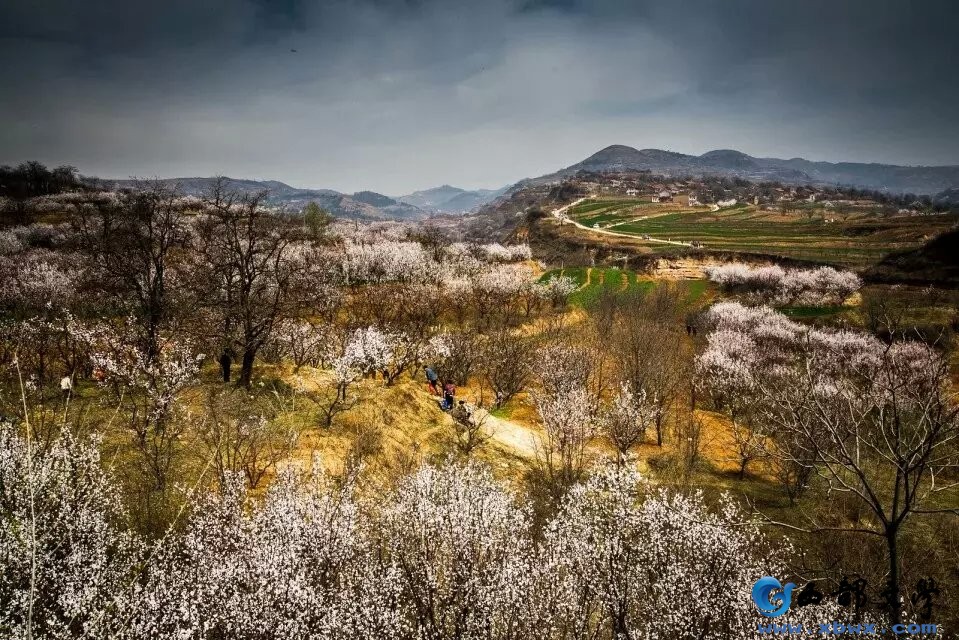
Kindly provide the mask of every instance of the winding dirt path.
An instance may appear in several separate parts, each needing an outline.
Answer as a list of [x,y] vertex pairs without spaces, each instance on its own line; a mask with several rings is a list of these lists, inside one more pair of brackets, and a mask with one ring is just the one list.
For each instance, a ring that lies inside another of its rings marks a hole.
[[497,417],[486,413],[484,426],[491,441],[511,451],[520,457],[530,460],[535,458],[537,449],[541,442],[541,435],[531,428],[509,419]]
[[616,232],[601,228],[591,228],[563,215],[565,211],[586,199],[586,197],[552,211],[552,215],[565,224],[571,224],[580,229],[590,232],[651,242],[681,246],[691,246],[691,243],[667,240],[658,238],[648,237],[644,237],[640,235]]

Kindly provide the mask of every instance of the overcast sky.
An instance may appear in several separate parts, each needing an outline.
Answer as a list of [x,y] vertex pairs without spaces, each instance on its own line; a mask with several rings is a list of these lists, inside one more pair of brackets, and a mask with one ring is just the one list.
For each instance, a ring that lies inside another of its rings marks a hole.
[[96,0],[5,0],[0,6],[0,50],[6,71],[0,94],[0,164],[36,158],[50,165],[73,163],[83,174],[110,177],[228,176],[280,180],[295,186],[377,191],[393,195],[446,183],[468,188],[499,186],[567,166],[612,143],[696,153],[730,147],[755,155],[913,164],[959,164],[959,3],[949,1],[741,0],[662,1],[622,0],[343,0],[336,2],[288,0]]

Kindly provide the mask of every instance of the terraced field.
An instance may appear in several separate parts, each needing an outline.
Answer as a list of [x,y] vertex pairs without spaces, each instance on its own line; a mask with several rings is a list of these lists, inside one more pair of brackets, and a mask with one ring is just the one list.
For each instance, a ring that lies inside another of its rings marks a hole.
[[[588,306],[600,297],[604,291],[620,294],[630,291],[648,291],[656,287],[659,282],[630,270],[626,270],[613,267],[575,267],[577,268],[556,269],[548,271],[541,276],[540,281],[545,281],[551,277],[563,275],[571,278],[579,284],[579,289],[570,296],[570,303],[576,306]],[[696,301],[704,295],[709,283],[703,280],[686,281],[691,301]]]
[[[656,204],[630,200],[610,200],[586,201],[570,211],[570,216],[578,223],[612,232],[655,240],[701,244],[705,249],[764,254],[854,267],[874,264],[892,252],[918,247],[932,236],[950,228],[959,221],[956,215],[878,217],[864,214],[853,214],[842,220],[830,218],[836,214],[828,210],[788,215],[742,204],[716,211],[670,204]],[[666,251],[670,245],[643,243],[654,251]]]
[[646,216],[657,215],[670,211],[695,211],[691,209],[671,205],[667,207],[651,202],[647,199],[607,199],[584,202],[577,206],[572,208],[567,212],[576,222],[591,227],[597,224],[600,228],[617,227],[622,224],[630,222]]

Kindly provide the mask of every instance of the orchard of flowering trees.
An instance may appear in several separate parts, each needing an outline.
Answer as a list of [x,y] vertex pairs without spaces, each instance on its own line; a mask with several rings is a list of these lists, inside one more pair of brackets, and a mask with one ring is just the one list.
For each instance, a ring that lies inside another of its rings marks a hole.
[[[719,300],[708,308],[680,281],[577,297],[578,282],[566,276],[540,277],[528,244],[463,243],[456,229],[392,222],[361,224],[334,220],[314,204],[299,215],[272,210],[263,193],[232,193],[221,180],[200,198],[152,182],[116,192],[70,182],[63,171],[22,194],[0,240],[0,636],[18,638],[597,638],[743,638],[757,636],[750,584],[764,574],[836,583],[821,567],[877,565],[889,600],[881,613],[852,611],[828,603],[795,611],[782,621],[914,619],[921,609],[910,591],[921,545],[945,548],[942,521],[955,513],[959,430],[946,341],[801,324],[763,305],[840,304],[861,286],[858,276],[826,267],[808,270],[728,265],[708,270]],[[808,535],[860,535],[881,547],[881,562],[858,549],[841,555]],[[426,386],[427,367],[468,402],[446,416]],[[792,530],[797,549],[781,536]]]
[[[447,379],[461,385],[481,374],[498,384],[503,374],[502,353],[515,353],[520,324],[537,316],[563,311],[571,288],[568,282],[537,283],[528,245],[466,244],[402,223],[344,224],[318,214],[298,216],[270,210],[262,193],[235,193],[218,179],[203,197],[185,196],[159,183],[143,182],[133,189],[106,192],[78,183],[24,195],[13,224],[0,229],[0,361],[3,365],[2,414],[22,423],[32,417],[43,445],[63,429],[101,431],[94,421],[102,421],[121,445],[124,487],[135,496],[138,526],[161,532],[182,502],[177,480],[197,473],[197,452],[214,448],[221,467],[257,469],[286,449],[266,434],[287,432],[269,423],[283,412],[265,408],[258,396],[268,392],[276,403],[317,411],[312,426],[330,428],[360,402],[356,391],[363,380],[380,379],[387,387],[418,373],[427,359]],[[287,364],[319,383],[284,389]],[[224,393],[209,387],[213,370],[222,383],[246,390],[248,397]],[[513,372],[513,385],[529,377],[519,361],[520,372]],[[257,459],[240,462],[237,451]]]
[[[540,528],[512,488],[494,479],[487,468],[475,462],[423,466],[386,492],[365,492],[353,482],[335,483],[320,473],[281,472],[262,499],[252,497],[238,478],[227,479],[219,493],[191,492],[189,516],[158,539],[145,539],[119,528],[123,515],[115,482],[101,467],[97,444],[65,436],[41,451],[6,426],[0,432],[0,493],[5,517],[0,536],[0,628],[8,638],[457,638],[497,639],[550,638],[759,638],[749,593],[754,577],[783,570],[783,543],[771,544],[744,512],[728,500],[712,511],[700,495],[679,496],[653,487],[631,469],[604,467],[569,491],[556,514]],[[834,618],[840,614],[827,603],[789,617],[792,624]]]
[[728,292],[741,294],[747,301],[781,305],[807,305],[840,304],[861,287],[862,283],[856,274],[827,267],[812,269],[781,268],[777,265],[753,267],[745,264],[734,263],[708,267],[705,269],[707,277]]

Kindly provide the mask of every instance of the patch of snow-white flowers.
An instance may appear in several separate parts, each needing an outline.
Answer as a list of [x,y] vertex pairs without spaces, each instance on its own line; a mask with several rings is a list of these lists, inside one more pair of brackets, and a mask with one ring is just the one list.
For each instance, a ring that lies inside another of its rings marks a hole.
[[[750,599],[751,584],[762,575],[787,576],[783,566],[790,552],[786,543],[770,544],[756,524],[728,497],[709,507],[701,494],[683,495],[650,485],[629,467],[596,469],[588,480],[572,487],[540,534],[534,533],[531,509],[478,462],[422,467],[397,483],[395,489],[360,497],[351,481],[331,482],[316,464],[310,473],[281,472],[263,497],[251,496],[241,478],[228,478],[219,491],[194,498],[186,521],[158,540],[145,540],[117,527],[119,491],[100,466],[96,444],[64,438],[38,453],[10,425],[0,427],[0,494],[6,515],[0,525],[0,625],[10,638],[323,638],[518,640],[525,638],[754,638],[760,617]],[[797,608],[782,620],[795,624],[837,619],[834,604]]]
[[[283,470],[263,497],[252,497],[240,478],[224,482],[219,492],[194,497],[187,521],[157,540],[144,540],[117,527],[119,492],[99,463],[96,443],[83,443],[67,437],[38,452],[9,426],[0,427],[0,493],[5,515],[0,527],[0,626],[10,638],[187,638],[238,637],[506,640],[529,638],[754,638],[760,617],[750,599],[750,585],[763,574],[784,577],[788,545],[771,546],[754,523],[729,498],[709,507],[701,494],[682,495],[650,485],[628,467],[596,469],[588,480],[572,487],[540,536],[533,531],[531,510],[479,463],[425,466],[400,481],[394,490],[359,496],[352,482],[331,482],[316,466],[310,474]],[[783,620],[793,623],[838,619],[834,604],[796,609]]]
[[571,294],[576,291],[579,287],[578,283],[573,278],[564,275],[556,276],[549,276],[546,282],[542,284],[542,296],[551,301],[554,307],[563,306]]
[[708,267],[704,270],[709,280],[732,292],[742,293],[748,301],[772,304],[794,304],[799,305],[840,304],[863,285],[857,274],[824,266],[816,269],[801,269],[783,268],[777,265],[754,267],[746,264],[734,263]]

